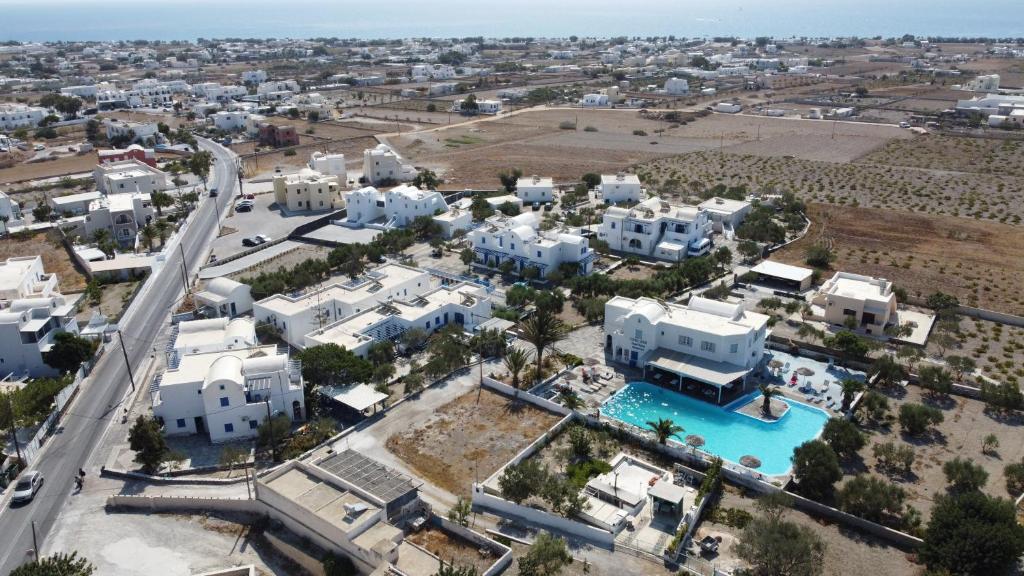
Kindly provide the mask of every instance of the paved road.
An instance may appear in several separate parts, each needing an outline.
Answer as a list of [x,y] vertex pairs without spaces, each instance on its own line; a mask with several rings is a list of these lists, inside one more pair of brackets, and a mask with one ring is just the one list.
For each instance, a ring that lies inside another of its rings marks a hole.
[[[0,510],[0,574],[6,574],[30,558],[29,551],[33,549],[32,521],[35,523],[40,548],[73,488],[73,477],[79,468],[84,468],[93,481],[106,455],[97,449],[108,425],[121,409],[119,403],[130,385],[123,355],[118,348],[112,348],[98,363],[80,394],[60,423],[62,428],[48,443],[34,468],[42,472],[45,482],[34,500],[27,505]],[[140,365],[150,352],[157,334],[169,319],[170,306],[182,296],[183,288],[180,278],[181,250],[173,249],[166,264],[153,279],[149,289],[138,296],[121,326],[135,378],[140,379]],[[200,146],[213,152],[216,160],[212,171],[210,186],[219,187],[220,197],[203,201],[182,242],[190,274],[195,273],[210,242],[216,234],[217,213],[213,203],[217,201],[222,214],[231,201],[237,183],[233,156],[228,150],[200,139]],[[137,381],[140,387],[148,384]]]

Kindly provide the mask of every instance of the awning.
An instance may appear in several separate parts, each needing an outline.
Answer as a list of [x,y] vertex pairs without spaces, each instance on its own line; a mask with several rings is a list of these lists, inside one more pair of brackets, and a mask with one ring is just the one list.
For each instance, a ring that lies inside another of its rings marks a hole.
[[320,393],[336,401],[352,408],[358,411],[363,411],[386,399],[389,395],[375,391],[372,387],[365,384],[359,384],[354,386],[340,387],[324,386],[319,389]]
[[714,361],[683,353],[662,348],[658,348],[652,352],[645,364],[716,386],[723,386],[743,377],[748,373],[750,369],[730,363]]
[[686,495],[686,488],[682,486],[678,486],[669,481],[659,480],[654,486],[649,489],[648,495],[654,498],[677,505],[681,505]]

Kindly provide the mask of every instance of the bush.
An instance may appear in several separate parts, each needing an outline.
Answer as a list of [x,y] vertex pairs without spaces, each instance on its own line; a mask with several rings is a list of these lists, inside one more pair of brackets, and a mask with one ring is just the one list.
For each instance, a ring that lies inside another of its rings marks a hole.
[[841,510],[873,522],[893,525],[892,517],[898,517],[902,510],[906,494],[902,488],[876,477],[862,474],[857,476],[845,484],[837,493]]
[[938,424],[944,421],[943,413],[938,409],[933,407],[920,404],[909,403],[901,406],[899,412],[898,420],[903,432],[911,436],[920,436],[926,433],[932,425]]
[[846,459],[854,457],[857,453],[866,443],[866,439],[855,424],[843,418],[830,418],[824,427],[821,438],[842,458]]
[[807,248],[805,258],[806,263],[816,268],[828,268],[829,264],[834,260],[834,256],[827,246],[820,244],[815,244]]
[[576,130],[576,124],[571,121],[563,121],[559,124],[559,128],[563,130]]
[[957,457],[952,460],[946,462],[943,466],[943,472],[952,491],[957,492],[967,492],[980,490],[987,482],[988,474],[980,465],[976,464],[970,458],[964,459]]
[[640,129],[636,129],[631,133],[636,136],[647,136],[647,132],[644,130]]
[[584,132],[596,132],[600,131],[595,127],[591,126],[587,126],[584,128]]
[[596,476],[610,472],[612,468],[610,464],[602,460],[586,460],[588,461],[571,464],[566,468],[566,475],[569,481],[580,489],[584,487],[588,480]]
[[876,444],[872,449],[874,457],[877,459],[877,468],[889,474],[910,474],[915,460],[915,453],[913,447],[906,445],[897,445],[891,442]]
[[1008,464],[1004,469],[1004,473],[1006,480],[1006,487],[1008,492],[1012,495],[1017,496],[1024,492],[1024,459],[1021,462]]

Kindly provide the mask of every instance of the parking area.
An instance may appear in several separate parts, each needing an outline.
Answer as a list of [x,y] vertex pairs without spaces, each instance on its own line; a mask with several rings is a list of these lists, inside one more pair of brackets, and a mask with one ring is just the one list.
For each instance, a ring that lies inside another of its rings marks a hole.
[[[219,259],[223,259],[239,253],[250,248],[243,245],[243,239],[258,234],[262,234],[274,239],[288,236],[296,227],[323,216],[324,212],[287,214],[277,208],[270,183],[246,183],[244,187],[246,193],[255,193],[253,210],[245,212],[234,211],[223,221],[221,235],[212,242],[212,255]],[[234,205],[238,200],[232,200]]]
[[369,243],[381,233],[381,231],[367,228],[353,229],[338,225],[328,224],[305,235],[304,238],[333,242],[339,244]]

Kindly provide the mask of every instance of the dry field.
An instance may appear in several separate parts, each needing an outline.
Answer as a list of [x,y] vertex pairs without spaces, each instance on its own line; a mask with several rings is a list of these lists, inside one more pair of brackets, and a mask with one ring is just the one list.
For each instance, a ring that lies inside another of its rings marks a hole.
[[807,247],[817,242],[824,242],[832,246],[837,260],[831,265],[834,269],[887,278],[906,290],[911,297],[925,297],[938,289],[953,294],[966,304],[1014,314],[1024,314],[1024,297],[1019,289],[1024,283],[1024,259],[1020,248],[1024,245],[1024,228],[971,219],[868,208],[843,207],[811,203],[807,209],[813,225],[807,236],[775,254],[772,259],[803,266]]
[[942,350],[936,343],[934,339],[929,342],[927,352],[936,357],[954,355],[969,357],[975,361],[978,370],[984,375],[997,381],[1019,383],[1024,381],[1024,328],[962,316],[959,320],[959,330],[954,336],[957,340],[956,345],[947,350]]
[[66,175],[91,172],[97,163],[97,155],[94,151],[80,155],[66,156],[46,161],[30,163],[23,163],[7,168],[0,169],[0,184],[5,184]]
[[[634,168],[655,188],[673,179],[684,185],[695,180],[708,187],[721,183],[729,186],[746,185],[752,190],[769,189],[791,190],[806,201],[856,207],[860,206],[941,215],[961,216],[1019,224],[1024,211],[1020,190],[1024,188],[1024,178],[998,173],[974,173],[885,165],[874,163],[842,163],[802,159],[786,153],[782,142],[772,151],[769,142],[762,145],[760,155],[720,153],[716,151],[697,152],[647,163]],[[804,146],[798,136],[793,145],[796,150]],[[838,130],[844,130],[853,125],[845,124]]]
[[458,567],[473,566],[478,573],[482,573],[493,563],[494,558],[481,556],[480,550],[474,544],[431,526],[409,535],[408,540],[432,553],[439,558]]
[[472,482],[487,478],[527,445],[558,421],[560,417],[523,403],[514,404],[509,398],[487,390],[465,394],[438,409],[431,422],[390,437],[387,442],[387,449],[411,466],[419,475],[437,486],[454,494],[469,494]]
[[[920,510],[926,525],[936,496],[946,493],[947,483],[942,467],[944,463],[958,457],[971,459],[988,471],[988,482],[982,490],[992,496],[1008,498],[1003,469],[1007,464],[1021,461],[1024,456],[1024,443],[1020,442],[1022,421],[1019,416],[1003,422],[986,413],[984,402],[959,396],[951,396],[934,402],[923,394],[923,390],[915,386],[906,388],[906,397],[890,403],[890,411],[895,414],[901,404],[908,402],[929,404],[943,409],[944,422],[935,427],[937,433],[930,438],[920,439],[904,437],[895,421],[889,428],[885,425],[870,431],[868,443],[859,453],[864,465],[855,464],[851,467],[862,472],[868,470],[881,474],[875,470],[876,461],[872,453],[872,445],[891,441],[898,445],[909,445],[914,448],[916,457],[910,478],[897,477],[890,479],[907,491],[907,503]],[[992,455],[981,454],[983,438],[992,433],[998,438],[999,446]],[[853,475],[847,474],[841,482],[848,480]]]
[[1008,176],[1024,177],[1024,142],[1017,140],[994,140],[934,135],[912,140],[897,140],[891,141],[881,148],[859,159],[858,163],[898,166],[955,172],[963,172],[983,174],[996,173]]
[[39,232],[28,238],[13,236],[3,239],[0,243],[0,262],[12,257],[40,255],[42,257],[44,269],[47,273],[57,273],[60,291],[66,294],[84,291],[87,281],[84,275],[73,263],[72,259],[56,236],[56,232],[50,232]]

